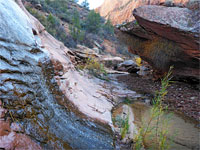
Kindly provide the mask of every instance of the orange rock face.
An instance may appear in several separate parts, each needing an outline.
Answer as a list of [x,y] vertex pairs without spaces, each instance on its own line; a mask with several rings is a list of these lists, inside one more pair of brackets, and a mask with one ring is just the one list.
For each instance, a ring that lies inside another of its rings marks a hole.
[[103,4],[98,8],[95,10],[100,13],[100,15],[106,18],[111,20],[113,24],[120,24],[126,21],[127,22],[133,21],[135,19],[132,14],[132,11],[140,6],[147,5],[164,5],[175,6],[173,5],[180,6],[185,6],[190,1],[188,0],[174,0],[171,4],[169,1],[165,0],[105,0]]

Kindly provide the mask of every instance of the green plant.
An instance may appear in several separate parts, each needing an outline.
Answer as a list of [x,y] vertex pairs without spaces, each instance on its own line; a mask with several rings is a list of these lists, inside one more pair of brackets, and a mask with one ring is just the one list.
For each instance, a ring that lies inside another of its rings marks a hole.
[[101,27],[101,17],[99,13],[97,13],[93,10],[91,10],[88,15],[85,21],[85,25],[86,31],[94,33],[98,33],[98,32]]
[[113,124],[117,125],[120,129],[120,134],[123,140],[128,132],[130,126],[129,123],[129,112],[128,115],[124,116],[124,118],[123,118],[119,115],[115,116],[117,117],[112,118]]
[[108,34],[113,35],[114,35],[114,28],[109,18],[103,26],[104,31]]
[[37,10],[28,6],[26,6],[26,9],[35,17],[45,26],[47,25],[47,21],[45,16],[37,11]]
[[95,75],[97,75],[97,76],[101,74],[106,75],[107,75],[107,72],[106,72],[103,64],[98,62],[98,60],[94,58],[88,58],[85,69],[87,69],[92,73]]
[[65,30],[61,24],[61,20],[57,17],[51,13],[50,13],[47,17],[43,15],[44,14],[39,11],[35,9],[28,6],[25,8],[35,17],[43,24],[47,31],[49,33],[53,36],[58,40],[59,40],[64,43],[67,47],[76,47],[76,41],[70,36],[72,35],[68,35]]
[[109,78],[107,77],[107,73],[103,64],[99,62],[96,58],[91,57],[87,59],[85,64],[79,65],[77,67],[78,69],[83,70],[85,69],[89,71],[90,74],[94,75],[94,76],[103,80],[105,80],[109,81]]
[[72,21],[72,25],[70,25],[69,30],[70,28],[70,33],[72,36],[74,40],[79,41],[83,41],[84,39],[84,33],[81,29],[80,18],[79,12],[76,10],[75,9],[73,14]]
[[136,136],[134,140],[135,142],[134,148],[135,150],[139,150],[143,147],[146,147],[146,140],[151,139],[156,145],[156,149],[161,150],[167,150],[170,148],[170,144],[168,140],[167,139],[168,130],[170,117],[167,118],[169,119],[161,120],[162,115],[163,117],[164,111],[168,108],[163,106],[163,101],[167,93],[167,89],[169,86],[171,77],[171,73],[172,67],[171,67],[168,73],[161,81],[161,88],[160,90],[156,92],[156,95],[153,100],[153,107],[152,107],[149,120],[148,119],[146,123],[142,123],[141,127],[140,127],[138,135]]
[[129,105],[130,103],[131,105],[131,101],[127,96],[124,101],[124,103]]
[[84,0],[81,4],[81,6],[86,7],[84,8],[89,9],[89,5],[88,0]]
[[126,114],[126,118],[123,119],[121,131],[120,131],[122,139],[124,139],[129,129],[129,125],[130,127],[129,122],[129,112],[127,116]]

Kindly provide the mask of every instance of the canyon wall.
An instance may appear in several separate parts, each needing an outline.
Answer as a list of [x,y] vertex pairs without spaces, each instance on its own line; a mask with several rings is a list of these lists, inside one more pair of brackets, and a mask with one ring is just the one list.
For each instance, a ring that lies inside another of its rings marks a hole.
[[132,11],[140,6],[147,5],[157,5],[170,6],[187,7],[191,7],[189,3],[193,1],[191,0],[105,0],[103,4],[98,8],[95,10],[100,13],[101,16],[111,20],[114,25],[123,23],[124,22],[129,22],[135,20],[135,19],[132,14]]

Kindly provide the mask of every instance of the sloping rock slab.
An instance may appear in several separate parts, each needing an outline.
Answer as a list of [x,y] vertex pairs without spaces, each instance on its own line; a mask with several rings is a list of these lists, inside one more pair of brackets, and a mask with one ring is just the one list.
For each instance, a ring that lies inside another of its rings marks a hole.
[[[75,69],[67,55],[69,50],[61,43],[54,39],[51,35],[46,32],[44,27],[25,10],[20,0],[17,1],[20,7],[12,0],[0,1],[0,98],[11,116],[24,126],[25,134],[29,135],[33,140],[38,142],[42,148],[47,149],[114,149],[113,140],[112,129],[111,110],[113,106],[106,97],[96,92],[101,89],[96,83],[80,75]],[[0,137],[0,146],[2,141]]]

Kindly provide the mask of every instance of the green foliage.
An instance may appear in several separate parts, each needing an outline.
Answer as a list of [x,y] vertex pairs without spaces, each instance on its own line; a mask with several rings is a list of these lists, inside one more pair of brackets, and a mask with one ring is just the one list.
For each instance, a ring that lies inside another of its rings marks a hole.
[[43,6],[44,9],[54,14],[63,13],[67,13],[68,7],[68,0],[61,0],[63,1],[55,0],[51,1],[53,0],[46,0],[41,2]]
[[[78,13],[83,11],[78,11],[76,7],[72,5],[71,1],[67,0],[61,0],[63,1],[57,0],[24,0],[32,3],[31,7],[29,7],[28,11],[36,17],[45,27],[47,31],[57,39],[64,43],[67,47],[76,47],[77,43],[83,44],[88,47],[93,48],[94,44],[94,41],[98,41],[98,43],[100,43],[105,39],[112,41],[117,40],[114,36],[114,28],[112,25],[110,20],[106,21],[102,18],[101,19],[100,15],[93,10],[92,11],[88,11],[88,15],[87,11],[83,10],[84,14],[80,14]],[[61,26],[61,21],[69,23],[69,26],[70,34],[66,33],[66,32],[64,28],[62,24]],[[41,10],[35,9],[36,4],[41,4]],[[124,47],[126,46],[122,46],[115,49],[119,49],[119,52],[122,52]],[[88,3],[87,0],[83,2],[84,6],[88,7]],[[50,15],[46,17],[47,12]],[[75,2],[77,2],[77,0],[72,0]],[[88,16],[86,18],[85,15],[87,15]]]
[[122,117],[118,115],[114,118],[112,118],[113,124],[117,125],[120,129],[120,132],[122,139],[125,138],[125,137],[128,132],[130,126],[129,123],[129,114],[127,115],[122,118]]
[[103,26],[104,31],[109,34],[112,35],[114,34],[114,28],[110,20],[108,19],[104,25]]
[[128,114],[125,119],[123,119],[121,131],[120,130],[121,134],[122,139],[124,139],[128,131],[130,126],[129,123],[129,114]]
[[99,77],[102,75],[107,75],[107,72],[106,72],[103,64],[98,62],[96,59],[92,58],[88,58],[85,68],[86,69],[88,69],[90,73],[91,73],[96,76]]
[[93,10],[91,10],[88,15],[85,21],[85,25],[86,31],[94,33],[98,33],[98,32],[101,27],[101,17],[99,13],[97,13]]
[[124,101],[124,103],[129,105],[130,103],[131,105],[131,101],[127,96]]
[[35,17],[45,26],[47,25],[47,21],[45,16],[38,12],[37,10],[27,6],[26,9]]
[[63,42],[66,46],[71,47],[75,47],[76,44],[71,37],[67,35],[66,31],[64,29],[61,24],[61,22],[59,18],[50,13],[47,18],[46,16],[45,16],[41,13],[35,9],[30,7],[26,7],[29,12],[34,16],[43,24],[47,31],[49,33],[57,39]]
[[170,144],[168,140],[167,142],[167,137],[170,117],[169,115],[168,118],[163,120],[161,120],[162,115],[163,117],[164,112],[167,108],[168,107],[163,107],[163,104],[162,104],[166,94],[167,94],[167,89],[169,86],[170,81],[171,77],[171,69],[172,69],[171,67],[168,73],[161,81],[161,89],[155,93],[157,94],[153,100],[153,107],[152,107],[150,116],[149,120],[145,123],[143,123],[139,130],[139,132],[137,136],[135,137],[134,142],[135,140],[134,150],[139,150],[146,146],[146,141],[149,137],[152,141],[156,140],[155,141],[156,147],[152,147],[152,148],[160,150],[167,150],[170,148]]
[[55,16],[51,14],[49,14],[47,18],[47,22],[46,27],[45,25],[47,31],[53,36],[64,43],[65,43],[66,39],[67,41],[67,36],[65,31],[63,27],[61,26],[59,18],[58,18]]
[[108,81],[110,80],[107,78],[107,73],[103,64],[99,62],[96,58],[92,58],[92,56],[90,59],[89,57],[84,65],[78,65],[77,68],[83,70],[85,69],[89,71],[89,73],[100,79]]
[[70,25],[69,30],[70,28],[70,33],[72,36],[74,40],[79,41],[83,41],[84,39],[84,33],[81,29],[80,18],[79,12],[76,10],[74,10],[74,11],[73,15],[74,13],[72,20],[72,25]]
[[88,0],[84,0],[81,4],[81,6],[86,7],[84,8],[89,9],[89,5]]

